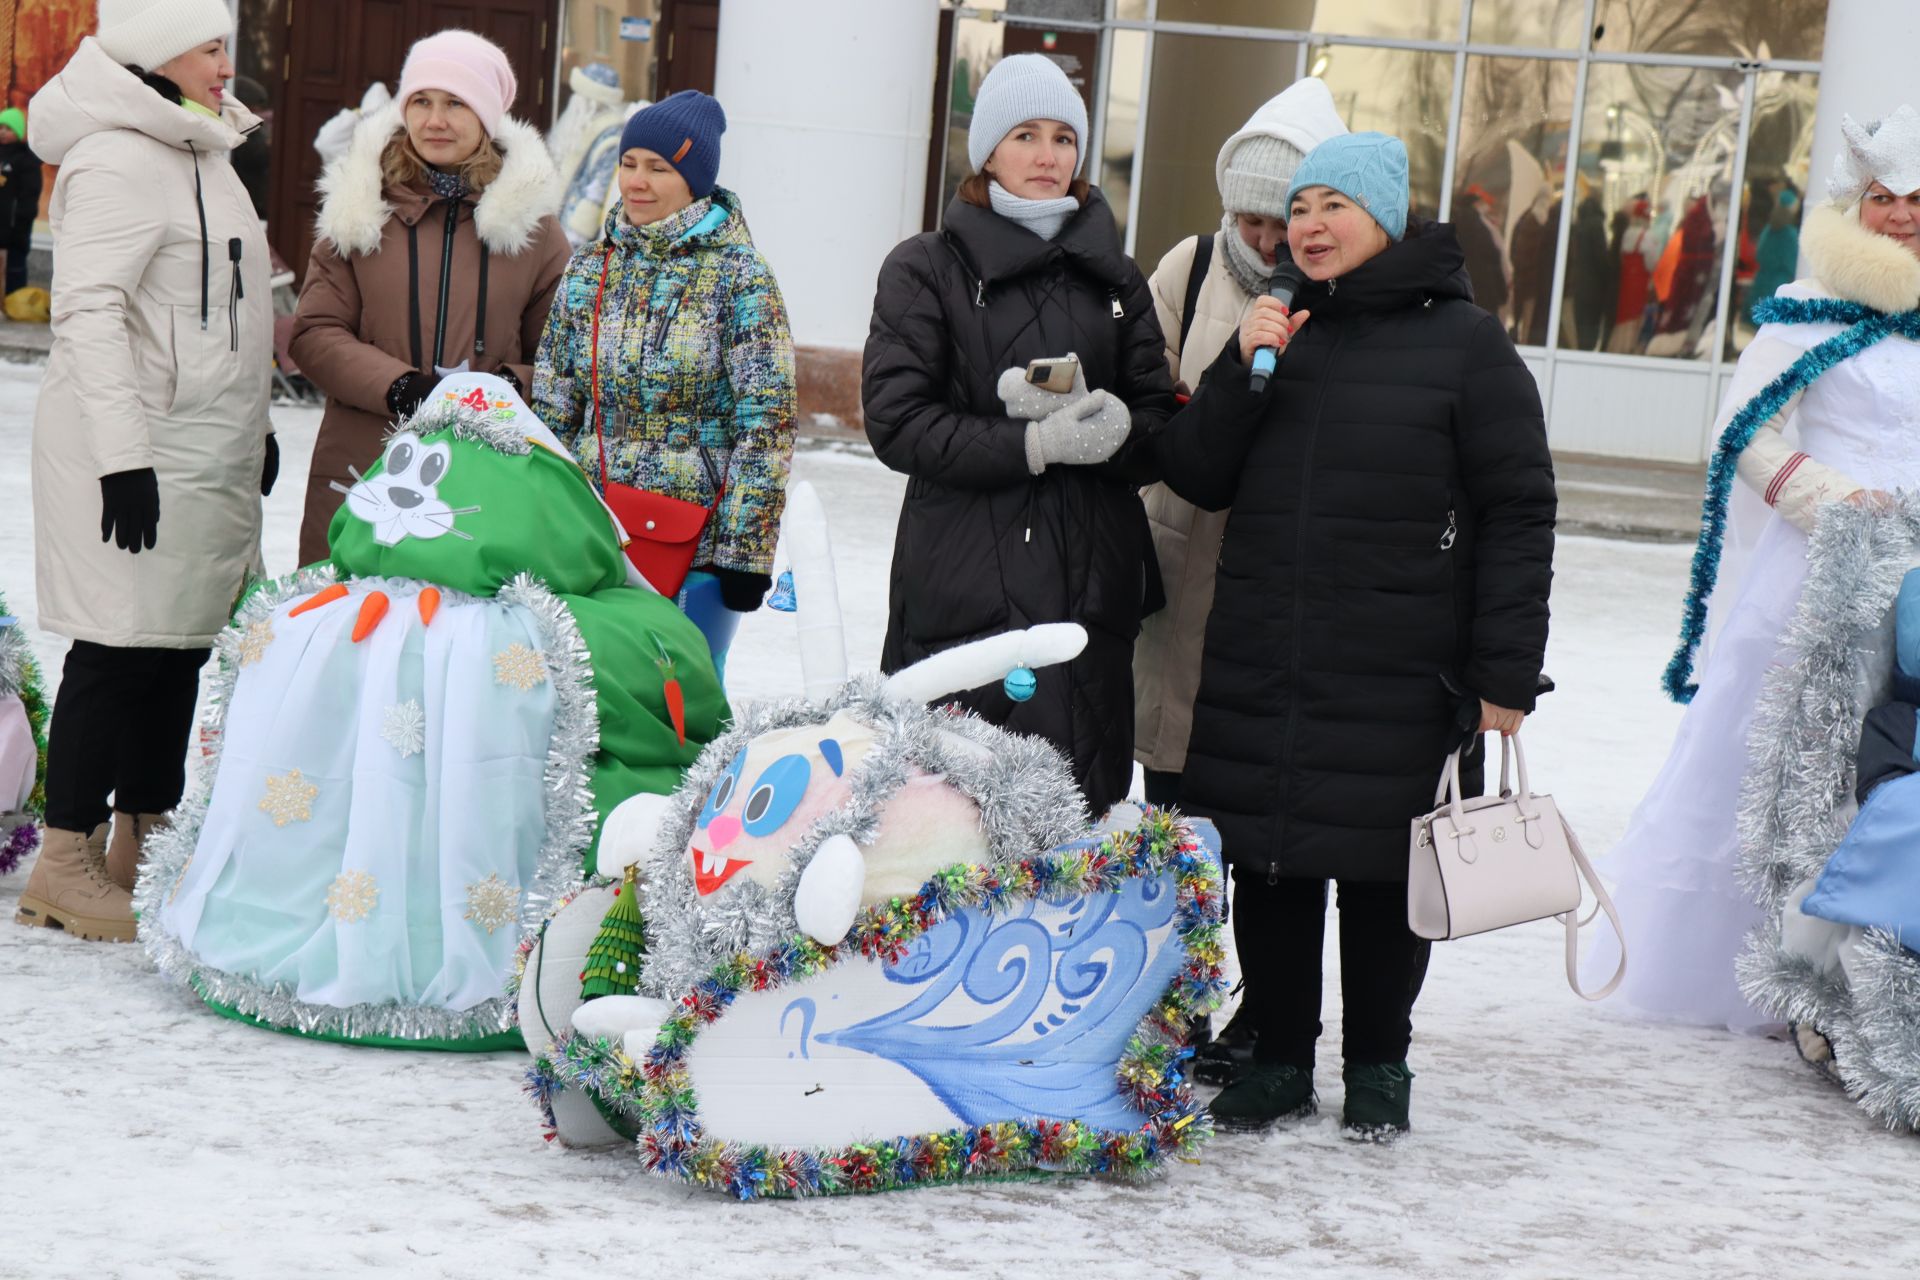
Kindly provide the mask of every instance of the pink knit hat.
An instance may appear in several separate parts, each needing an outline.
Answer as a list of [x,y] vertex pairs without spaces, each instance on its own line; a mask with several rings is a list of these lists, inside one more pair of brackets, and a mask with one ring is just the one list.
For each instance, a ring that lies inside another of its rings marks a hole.
[[504,50],[486,38],[465,30],[451,29],[420,39],[410,49],[401,73],[397,99],[403,104],[416,92],[425,89],[437,89],[460,98],[476,113],[488,135],[494,137],[517,92],[517,83]]

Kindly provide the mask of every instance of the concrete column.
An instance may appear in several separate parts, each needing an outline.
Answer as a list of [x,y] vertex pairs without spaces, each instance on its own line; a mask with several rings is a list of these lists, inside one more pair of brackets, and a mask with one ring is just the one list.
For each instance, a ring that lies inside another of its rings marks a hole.
[[1808,191],[1811,200],[1824,200],[1834,158],[1843,145],[1839,122],[1844,113],[1863,123],[1884,117],[1905,102],[1920,108],[1920,92],[1913,75],[1914,55],[1920,48],[1920,4],[1912,0],[1831,0],[1827,15]]
[[[798,345],[857,353],[868,331],[876,275],[885,256],[899,241],[920,231],[932,113],[938,16],[933,0],[837,0],[827,6],[784,0],[724,0],[720,15],[715,93],[728,115],[719,180],[741,196],[745,218],[781,285]],[[807,399],[809,367],[802,361],[802,397]]]

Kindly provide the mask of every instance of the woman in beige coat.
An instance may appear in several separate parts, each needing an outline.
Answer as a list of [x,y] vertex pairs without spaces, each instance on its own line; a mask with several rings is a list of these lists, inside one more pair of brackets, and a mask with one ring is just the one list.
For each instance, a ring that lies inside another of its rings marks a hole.
[[[36,410],[32,460],[39,623],[71,639],[50,729],[45,847],[20,900],[17,919],[93,938],[131,941],[136,839],[180,800],[198,676],[257,555],[261,495],[270,488],[278,461],[268,417],[271,333],[269,247],[230,154],[260,122],[224,94],[232,20],[224,0],[102,0],[99,31],[31,101],[31,146],[59,170],[49,209],[55,242],[51,355]],[[111,870],[105,863],[109,794],[117,813]]]
[[570,247],[554,214],[560,198],[558,177],[537,129],[506,115],[517,87],[504,51],[469,31],[445,31],[417,42],[407,56],[395,102],[359,124],[346,153],[328,166],[320,183],[324,197],[291,342],[291,356],[328,399],[309,474],[298,554],[303,565],[328,557],[328,528],[343,499],[341,489],[378,457],[391,423],[416,409],[443,374],[469,369],[496,373],[529,394],[533,360]]

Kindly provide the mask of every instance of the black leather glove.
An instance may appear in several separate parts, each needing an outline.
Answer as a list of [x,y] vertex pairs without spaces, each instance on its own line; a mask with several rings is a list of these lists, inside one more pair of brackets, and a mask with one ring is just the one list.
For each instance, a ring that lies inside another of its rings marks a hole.
[[100,476],[103,507],[101,526],[103,542],[112,541],[123,550],[136,555],[144,548],[151,550],[156,544],[160,507],[156,472],[151,468],[144,468]]
[[525,396],[527,389],[510,366],[502,364],[497,371],[497,376],[507,383],[520,395]]
[[261,496],[265,497],[271,495],[280,467],[280,456],[276,436],[270,432],[265,439],[265,455],[260,490]]
[[746,613],[758,610],[772,584],[771,575],[740,571],[710,565],[706,569],[718,579],[723,604],[731,611]]
[[410,416],[430,394],[435,384],[428,376],[416,370],[411,370],[396,379],[387,390],[386,401],[389,411],[399,418]]

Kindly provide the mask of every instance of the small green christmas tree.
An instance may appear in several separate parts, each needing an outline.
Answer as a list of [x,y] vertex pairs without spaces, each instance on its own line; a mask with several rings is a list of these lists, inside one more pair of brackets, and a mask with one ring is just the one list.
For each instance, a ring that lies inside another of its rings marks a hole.
[[640,969],[646,948],[643,922],[637,899],[635,866],[629,865],[621,886],[616,888],[614,901],[588,951],[583,974],[582,998],[588,1000],[609,995],[628,995],[636,993]]

